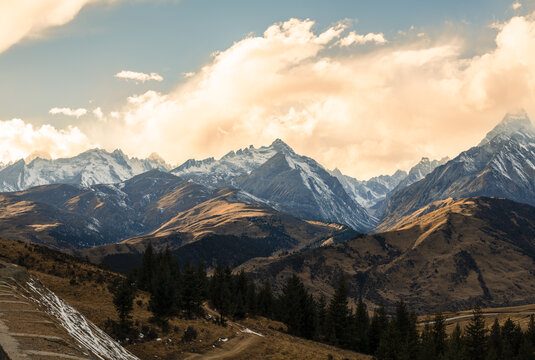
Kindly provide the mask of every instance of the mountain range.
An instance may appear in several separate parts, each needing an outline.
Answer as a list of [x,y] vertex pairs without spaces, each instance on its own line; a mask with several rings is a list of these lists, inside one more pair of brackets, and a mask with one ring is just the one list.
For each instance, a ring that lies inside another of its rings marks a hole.
[[305,219],[326,222],[334,222],[347,225],[360,232],[385,231],[402,218],[434,201],[471,196],[497,196],[535,205],[535,149],[535,132],[526,112],[510,113],[476,146],[451,159],[431,160],[425,157],[408,172],[399,170],[391,175],[383,175],[363,181],[344,175],[337,169],[330,171],[311,158],[298,154],[280,139],[275,140],[271,145],[258,148],[252,146],[228,153],[219,160],[212,158],[201,160],[191,159],[173,169],[155,154],[146,159],[130,158],[120,151],[109,152],[97,149],[87,151],[75,157],[53,160],[41,158],[39,154],[6,166],[0,170],[0,191],[9,192],[25,190],[35,186],[50,184],[69,184],[86,188],[96,185],[114,185],[150,170],[155,169],[166,172],[209,189],[233,188],[248,196],[248,201]]
[[222,263],[244,268],[258,279],[271,278],[277,290],[291,272],[296,272],[315,292],[331,295],[338,277],[343,273],[347,276],[353,296],[363,296],[368,302],[392,304],[402,296],[413,307],[434,311],[447,299],[449,309],[462,308],[475,299],[489,305],[509,305],[533,300],[535,257],[535,229],[535,131],[525,111],[507,115],[479,144],[451,159],[431,160],[425,157],[408,172],[401,171],[363,181],[344,175],[338,170],[329,171],[313,159],[298,154],[280,139],[260,148],[250,147],[229,153],[220,159],[190,160],[173,169],[156,156],[143,160],[128,157],[119,151],[90,150],[70,159],[47,160],[37,157],[28,162],[21,160],[0,170],[0,183],[7,192],[0,193],[0,237],[42,244],[69,252],[124,272],[139,263],[144,249],[151,242],[158,252],[168,248],[181,263],[202,261],[211,266]]
[[25,190],[35,186],[53,184],[71,184],[85,186],[89,186],[97,184],[108,184],[117,183],[153,169],[165,171],[169,170],[169,166],[156,153],[145,159],[130,158],[118,149],[111,153],[100,149],[92,149],[71,158],[62,158],[54,160],[38,157],[31,157],[26,160],[22,159],[12,164],[0,168],[0,192],[9,192]]

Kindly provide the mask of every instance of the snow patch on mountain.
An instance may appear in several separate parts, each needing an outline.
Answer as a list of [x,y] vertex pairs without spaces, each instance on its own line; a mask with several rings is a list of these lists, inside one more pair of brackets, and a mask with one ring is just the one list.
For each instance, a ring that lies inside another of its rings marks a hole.
[[386,211],[386,216],[380,227],[383,231],[397,218],[404,216],[435,201],[451,198],[458,198],[472,196],[484,196],[501,197],[535,206],[535,130],[525,111],[506,114],[502,121],[488,133],[479,145],[461,153],[456,158],[437,168],[423,179],[399,191],[395,192],[389,201]]
[[231,151],[218,160],[216,160],[212,157],[202,160],[189,159],[181,165],[171,171],[172,174],[185,178],[206,186],[220,187],[223,186],[235,186],[234,179],[243,174],[248,174],[252,171],[260,166],[277,153],[277,148],[280,148],[280,140],[276,141],[270,146],[263,146],[256,149],[253,145],[236,151]]
[[118,149],[111,153],[100,149],[94,149],[82,153],[72,158],[63,158],[52,160],[37,156],[30,161],[20,160],[0,170],[0,191],[4,192],[24,190],[35,186],[62,183],[90,186],[96,184],[108,184],[117,183],[152,169],[157,169],[168,172],[168,165],[160,159],[154,157],[147,159],[130,158]]
[[358,180],[347,175],[342,174],[339,168],[329,172],[338,179],[348,194],[358,203],[369,209],[373,207],[387,196],[401,181],[407,177],[407,172],[400,170],[391,175],[382,175],[365,180]]

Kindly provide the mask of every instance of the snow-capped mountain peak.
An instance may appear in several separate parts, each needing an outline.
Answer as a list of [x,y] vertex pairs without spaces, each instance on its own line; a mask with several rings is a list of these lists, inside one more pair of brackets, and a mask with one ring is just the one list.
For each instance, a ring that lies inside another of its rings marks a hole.
[[271,148],[277,152],[281,152],[285,154],[295,154],[295,153],[291,147],[283,141],[281,139],[277,138],[278,139],[274,140],[270,146],[270,148]]
[[480,144],[465,151],[432,172],[423,179],[394,193],[388,203],[385,219],[380,227],[382,231],[388,227],[394,219],[406,215],[435,201],[450,198],[458,199],[463,197],[482,196],[502,197],[515,201],[535,205],[535,130],[525,111],[507,114],[499,124],[490,131]]
[[500,139],[514,137],[523,137],[527,136],[531,137],[535,136],[535,128],[524,109],[518,111],[507,113],[499,124],[494,127],[479,144],[478,146],[481,146],[497,138]]
[[278,138],[269,146],[264,146],[256,148],[252,145],[238,150],[229,152],[218,160],[216,160],[212,157],[202,160],[189,159],[181,165],[171,171],[172,174],[186,178],[207,186],[237,186],[234,181],[237,177],[245,174],[249,174],[279,152],[286,154],[295,154],[291,147]]
[[0,170],[0,191],[18,191],[41,185],[60,183],[88,186],[96,184],[107,184],[116,183],[153,169],[168,171],[169,167],[163,161],[155,159],[146,159],[130,158],[120,150],[116,150],[110,153],[102,149],[91,149],[71,158],[47,159],[37,156],[28,164],[23,159]]

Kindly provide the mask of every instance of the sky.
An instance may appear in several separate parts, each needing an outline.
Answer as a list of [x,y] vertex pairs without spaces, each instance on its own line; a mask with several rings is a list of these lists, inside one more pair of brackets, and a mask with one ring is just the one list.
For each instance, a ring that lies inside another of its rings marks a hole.
[[131,156],[146,157],[155,152],[175,166],[190,158],[220,157],[229,151],[252,145],[267,145],[279,137],[301,154],[312,157],[329,169],[338,168],[344,173],[360,179],[410,168],[422,157],[452,157],[478,143],[507,112],[522,108],[535,117],[535,1],[385,1],[141,0],[0,0],[0,162],[6,163],[35,154],[52,158],[72,156],[90,148],[121,149]]

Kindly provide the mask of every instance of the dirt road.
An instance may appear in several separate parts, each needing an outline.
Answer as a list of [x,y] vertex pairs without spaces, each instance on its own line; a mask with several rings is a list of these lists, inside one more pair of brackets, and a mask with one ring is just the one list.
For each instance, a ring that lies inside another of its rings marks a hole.
[[232,359],[239,355],[243,352],[248,348],[255,345],[255,343],[259,341],[260,337],[256,335],[250,334],[245,334],[237,336],[231,339],[222,346],[221,347],[217,347],[210,351],[204,354],[192,354],[184,358],[190,360],[200,359],[204,360],[221,359]]

